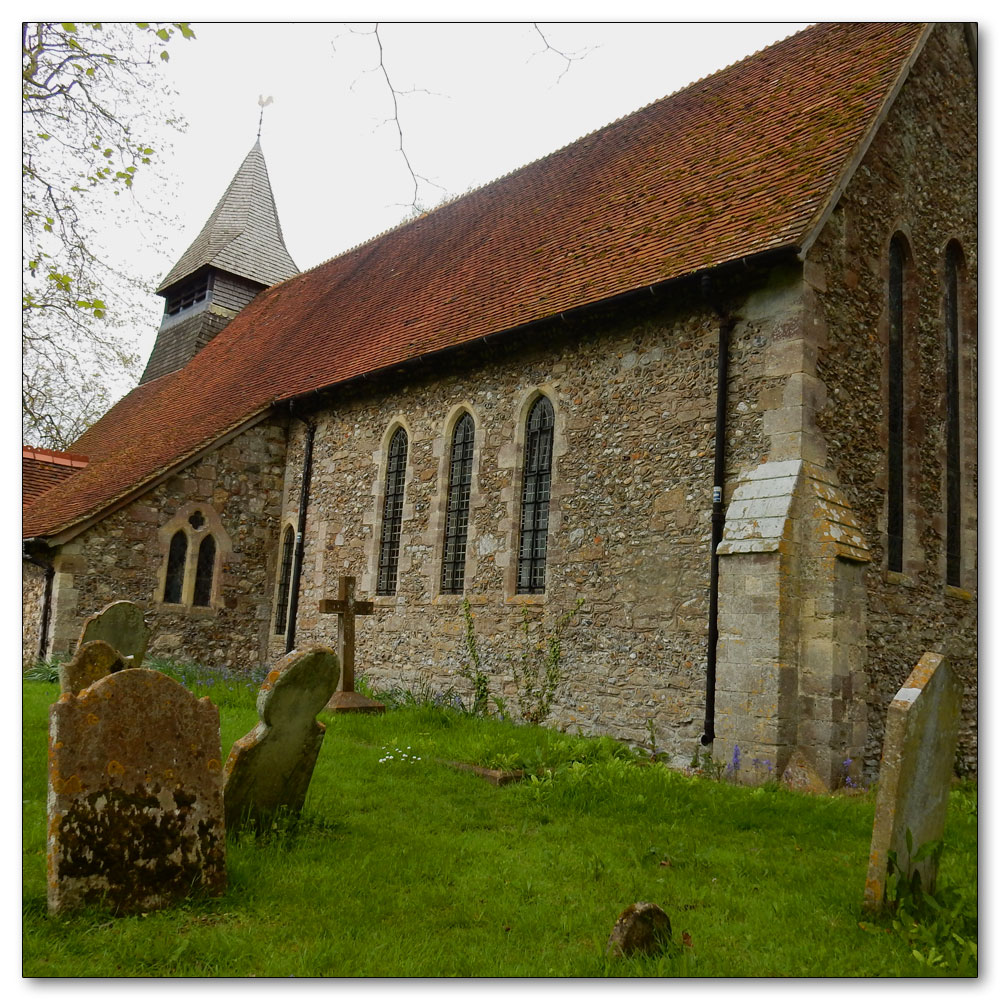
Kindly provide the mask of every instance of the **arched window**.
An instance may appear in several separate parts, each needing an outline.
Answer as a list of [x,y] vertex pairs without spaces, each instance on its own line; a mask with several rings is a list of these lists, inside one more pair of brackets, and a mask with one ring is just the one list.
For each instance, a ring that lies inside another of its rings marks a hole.
[[472,416],[466,412],[455,425],[451,449],[441,589],[443,593],[463,593],[464,581],[474,446],[475,425]]
[[157,532],[163,560],[160,572],[160,598],[164,604],[203,608],[222,606],[223,600],[217,577],[221,567],[232,553],[232,543],[218,515],[211,506],[203,503],[192,503],[181,508]]
[[186,533],[182,530],[176,532],[171,538],[168,555],[163,602],[177,604],[182,603],[183,586],[185,571],[188,543]]
[[529,412],[526,425],[517,586],[517,593],[528,594],[543,593],[545,588],[545,574],[549,503],[551,483],[554,413],[551,403],[542,395],[534,404]]
[[193,600],[193,606],[210,607],[215,571],[216,544],[214,537],[210,534],[203,538],[199,547],[196,567]]
[[294,549],[294,532],[290,525],[285,531],[282,545],[277,592],[277,604],[275,617],[274,632],[277,636],[286,633],[290,583]]
[[961,535],[962,525],[961,510],[960,373],[961,352],[960,347],[960,278],[964,262],[961,246],[953,240],[947,245],[945,263],[945,355],[946,391],[946,583],[957,587],[961,585]]
[[905,327],[905,286],[908,253],[905,238],[897,232],[892,238],[889,249],[888,314],[888,437],[887,566],[890,571],[902,572],[903,566],[905,441],[904,436],[905,401],[904,397]]
[[392,436],[386,472],[385,495],[379,557],[377,595],[391,595],[396,592],[405,480],[405,475],[408,439],[405,429],[399,427]]

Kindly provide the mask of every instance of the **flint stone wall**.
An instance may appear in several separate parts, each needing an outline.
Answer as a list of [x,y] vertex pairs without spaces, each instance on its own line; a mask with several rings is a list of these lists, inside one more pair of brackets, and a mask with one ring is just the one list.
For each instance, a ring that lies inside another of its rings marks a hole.
[[[850,499],[872,551],[872,562],[867,574],[868,735],[864,761],[870,777],[877,773],[887,708],[912,667],[928,649],[945,653],[966,689],[957,763],[959,772],[976,772],[977,651],[976,474],[977,343],[976,328],[977,237],[975,208],[977,203],[976,86],[962,25],[937,26],[823,234],[811,250],[804,273],[811,284],[815,327],[826,331],[819,345],[817,368],[829,401],[815,416],[828,444],[828,463]],[[917,342],[916,363],[907,373],[904,573],[895,575],[887,570],[885,547],[887,468],[886,298],[888,245],[895,231],[904,232],[912,252],[916,302],[907,326]],[[960,241],[967,265],[963,287],[961,396],[962,400],[963,559],[962,588],[945,586],[945,359],[943,310],[945,248],[951,238]]]
[[[115,511],[65,545],[55,559],[56,573],[53,610],[53,651],[65,653],[73,651],[84,621],[114,600],[128,599],[142,607],[152,635],[147,656],[179,656],[208,666],[250,672],[264,660],[264,640],[270,611],[284,470],[285,427],[280,421],[268,421],[254,426],[121,509]],[[231,552],[220,552],[219,586],[210,607],[164,605],[162,598],[167,546],[161,538],[161,529],[171,518],[194,505],[215,511],[231,543]]]
[[[659,747],[690,756],[703,728],[718,318],[701,300],[689,294],[660,297],[643,306],[550,326],[526,339],[464,355],[418,379],[386,381],[364,393],[337,393],[336,406],[318,414],[296,643],[336,643],[336,617],[317,614],[318,600],[336,594],[339,575],[356,575],[360,595],[374,596],[388,442],[395,427],[404,426],[409,440],[397,595],[375,598],[376,612],[357,622],[357,671],[379,685],[454,687],[467,699],[471,691],[458,675],[463,653],[462,597],[439,593],[450,432],[463,408],[472,413],[476,431],[465,584],[484,660],[491,666],[493,691],[512,700],[514,689],[504,655],[519,648],[522,614],[552,622],[583,597],[583,608],[564,634],[565,682],[558,691],[550,722],[576,731],[603,732],[637,742],[648,742],[647,721],[653,722]],[[514,593],[524,418],[538,392],[546,393],[556,412],[546,594],[528,597]],[[765,442],[757,402],[763,377],[761,359],[772,332],[766,319],[740,323],[732,334],[729,470],[759,464]],[[290,436],[283,524],[297,523],[303,432],[294,426]],[[283,653],[282,637],[272,636],[270,657]]]

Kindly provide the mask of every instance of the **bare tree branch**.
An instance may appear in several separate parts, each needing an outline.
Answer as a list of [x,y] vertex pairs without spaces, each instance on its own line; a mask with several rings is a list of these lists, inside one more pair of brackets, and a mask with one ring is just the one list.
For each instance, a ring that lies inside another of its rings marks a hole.
[[573,62],[581,60],[598,46],[593,46],[577,53],[568,53],[560,50],[551,45],[546,36],[539,27],[538,23],[532,22],[532,26],[544,44],[545,48],[541,52],[533,54],[529,59],[537,55],[544,55],[545,51],[550,51],[564,60],[566,64],[562,71],[555,81],[557,85],[569,70]]

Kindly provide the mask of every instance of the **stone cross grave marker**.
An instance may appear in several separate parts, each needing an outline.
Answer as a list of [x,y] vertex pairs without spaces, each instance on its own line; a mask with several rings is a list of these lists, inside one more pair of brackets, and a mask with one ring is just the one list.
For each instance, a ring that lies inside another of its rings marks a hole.
[[361,695],[354,690],[355,638],[355,616],[374,614],[374,603],[369,600],[358,601],[355,597],[355,577],[342,575],[339,579],[338,599],[322,599],[319,603],[319,612],[338,614],[338,651],[342,673],[341,689],[334,694],[327,706],[327,710],[333,712],[357,712],[380,713],[385,711],[384,706]]
[[91,904],[107,906],[117,913],[133,913],[164,907],[196,890],[219,896],[226,884],[219,711],[208,698],[198,699],[175,680],[155,670],[125,669],[101,678],[78,694],[65,693],[50,707],[48,811],[48,908],[56,914]]
[[120,653],[104,640],[94,640],[80,645],[71,660],[63,663],[59,666],[60,692],[76,695],[103,677],[126,668],[126,663]]
[[103,640],[120,653],[128,667],[140,667],[144,658],[150,635],[150,631],[145,623],[142,610],[131,601],[117,601],[108,605],[99,613],[88,618],[84,623],[78,647],[95,640]]
[[302,652],[295,651],[284,657],[266,677],[258,693],[257,706],[260,721],[253,730],[234,744],[224,768],[224,806],[227,832],[236,833],[242,824],[263,828],[270,818],[282,812],[297,814],[301,811],[325,734],[325,726],[314,718],[324,707],[336,689],[340,673],[336,654],[325,646]]
[[[960,718],[963,687],[945,658],[938,654],[926,652],[889,705],[883,745],[868,873],[863,903],[869,911],[883,906],[889,852],[895,852],[898,866],[903,873],[911,868],[911,853],[907,847],[907,830],[911,834],[912,855],[924,844],[941,838],[944,828]],[[922,889],[933,891],[936,876],[936,861],[928,858],[912,866],[920,872]]]

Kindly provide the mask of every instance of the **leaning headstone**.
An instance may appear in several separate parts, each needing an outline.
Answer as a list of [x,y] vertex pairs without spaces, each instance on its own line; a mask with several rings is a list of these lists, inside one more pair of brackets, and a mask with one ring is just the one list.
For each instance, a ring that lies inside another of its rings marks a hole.
[[145,623],[142,610],[135,604],[129,601],[118,601],[110,604],[97,614],[87,619],[82,630],[78,647],[92,641],[100,639],[106,642],[120,653],[129,667],[140,667],[144,658],[150,635],[150,631]]
[[225,766],[224,803],[227,830],[235,832],[244,824],[260,828],[276,815],[283,813],[296,814],[302,810],[314,767],[324,739],[325,725],[316,721],[316,714],[324,708],[336,688],[340,673],[338,658],[331,648],[318,647],[306,652],[293,652],[280,661],[263,682],[256,702],[260,721],[253,730],[234,744]]
[[65,693],[50,707],[48,813],[48,908],[55,914],[88,905],[104,905],[121,914],[163,908],[197,890],[216,896],[225,889],[225,831],[223,823],[219,710],[206,698],[198,699],[167,675],[149,669],[126,669],[103,677],[78,694]]
[[614,957],[625,957],[637,954],[653,954],[663,951],[670,943],[672,931],[669,917],[657,904],[646,902],[638,902],[630,905],[622,912],[615,924],[606,947],[606,955]]
[[876,810],[864,900],[866,909],[879,909],[884,902],[889,852],[895,852],[897,866],[902,874],[919,870],[921,888],[932,892],[936,878],[936,860],[928,857],[914,864],[910,861],[922,845],[941,839],[944,829],[960,719],[963,687],[947,660],[939,654],[926,652],[897,693],[888,710],[878,784]]
[[77,694],[103,677],[126,668],[126,663],[117,650],[102,640],[94,640],[81,645],[71,660],[59,665],[59,676],[61,693]]

